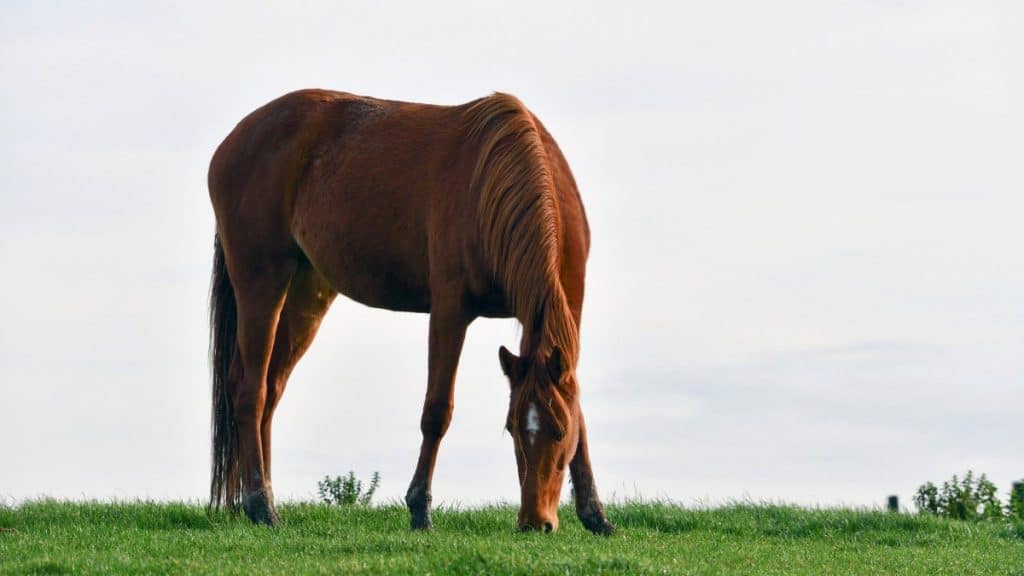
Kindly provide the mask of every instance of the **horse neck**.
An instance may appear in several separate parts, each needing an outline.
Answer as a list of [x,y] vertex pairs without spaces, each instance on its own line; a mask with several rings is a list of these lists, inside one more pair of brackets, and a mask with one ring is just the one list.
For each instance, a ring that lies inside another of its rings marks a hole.
[[478,143],[474,152],[477,156],[471,177],[471,189],[479,192],[478,215],[483,252],[495,277],[503,286],[509,308],[524,326],[521,353],[547,354],[557,345],[574,367],[578,348],[577,330],[559,276],[559,252],[562,230],[561,213],[543,141],[533,116],[518,99],[506,94],[495,94],[470,104],[466,110],[467,135]]

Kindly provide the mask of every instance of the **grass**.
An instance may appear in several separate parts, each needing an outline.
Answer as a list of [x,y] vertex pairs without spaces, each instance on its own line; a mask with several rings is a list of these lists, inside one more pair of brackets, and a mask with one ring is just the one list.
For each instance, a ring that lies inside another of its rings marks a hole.
[[15,507],[0,507],[0,573],[191,573],[544,574],[908,574],[935,575],[994,574],[1024,576],[1024,525],[1001,522],[971,523],[912,515],[852,510],[824,510],[768,505],[734,505],[712,509],[688,509],[662,503],[628,503],[609,507],[609,517],[620,529],[612,537],[597,537],[585,532],[568,507],[561,510],[562,530],[552,535],[514,532],[515,509],[506,505],[469,510],[436,509],[434,533],[410,533],[406,509],[398,505],[343,509],[316,504],[285,504],[279,508],[285,524],[275,530],[258,527],[224,513],[209,514],[197,504],[133,502],[119,503],[78,503],[33,500]]

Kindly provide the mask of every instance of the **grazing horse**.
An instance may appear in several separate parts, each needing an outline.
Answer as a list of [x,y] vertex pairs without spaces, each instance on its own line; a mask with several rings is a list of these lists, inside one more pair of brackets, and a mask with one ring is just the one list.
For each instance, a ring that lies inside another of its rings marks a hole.
[[337,292],[372,308],[429,313],[428,382],[421,420],[422,446],[406,499],[413,529],[431,529],[431,482],[439,446],[452,418],[455,374],[467,327],[477,317],[516,317],[523,327],[518,356],[501,347],[498,357],[511,389],[506,426],[513,440],[521,490],[520,529],[557,530],[557,507],[567,465],[572,477],[577,515],[595,534],[612,532],[595,489],[576,374],[589,230],[573,176],[556,143],[536,117],[516,97],[498,93],[459,106],[438,106],[376,99],[332,91],[302,90],[279,97],[245,117],[218,147],[209,166],[208,187],[217,222],[211,301],[211,348],[213,375],[213,456],[210,507],[242,507],[252,522],[278,524],[271,487],[271,423],[291,371],[308,347]]

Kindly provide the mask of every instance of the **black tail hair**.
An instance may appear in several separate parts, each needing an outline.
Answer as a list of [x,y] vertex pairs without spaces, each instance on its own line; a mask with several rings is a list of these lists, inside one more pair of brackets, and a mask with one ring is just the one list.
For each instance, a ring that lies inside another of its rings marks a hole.
[[224,253],[219,237],[215,235],[215,247],[210,296],[210,353],[212,377],[212,475],[211,479],[209,509],[217,509],[224,505],[233,511],[237,510],[241,495],[240,474],[238,459],[238,439],[234,418],[231,392],[228,385],[229,375],[234,356],[237,352],[237,307],[233,288],[225,263]]

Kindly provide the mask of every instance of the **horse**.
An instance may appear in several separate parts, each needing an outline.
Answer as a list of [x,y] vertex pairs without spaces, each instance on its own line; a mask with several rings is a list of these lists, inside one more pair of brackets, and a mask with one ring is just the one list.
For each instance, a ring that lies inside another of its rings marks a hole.
[[311,344],[322,318],[338,293],[377,309],[429,313],[428,379],[421,420],[422,443],[416,468],[405,498],[414,530],[431,530],[431,483],[439,446],[452,418],[455,375],[467,327],[477,317],[516,318],[522,327],[518,356],[501,346],[498,361],[510,385],[510,403],[505,425],[513,440],[521,493],[518,528],[551,532],[558,528],[557,508],[567,466],[570,472],[577,515],[586,528],[601,535],[612,532],[594,483],[576,373],[585,270],[591,235],[575,180],[557,144],[535,115],[513,96],[499,92],[461,105],[445,106],[387,100],[310,88],[281,96],[244,117],[214,152],[208,172],[209,195],[216,219],[210,305],[212,385],[212,475],[209,508],[242,509],[255,524],[278,525],[271,483],[271,429],[273,416],[293,368]]

